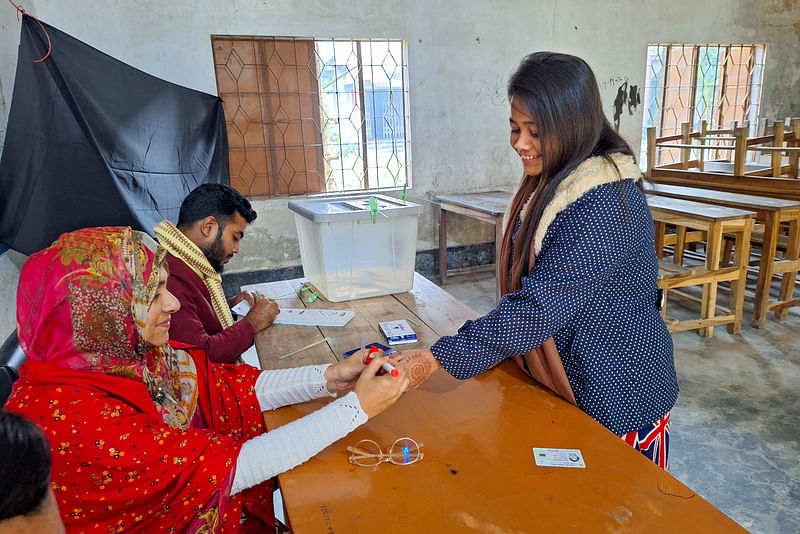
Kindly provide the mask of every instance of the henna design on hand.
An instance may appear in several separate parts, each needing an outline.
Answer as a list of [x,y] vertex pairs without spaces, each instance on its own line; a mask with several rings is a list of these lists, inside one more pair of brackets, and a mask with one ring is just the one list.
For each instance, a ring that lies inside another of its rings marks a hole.
[[410,380],[409,389],[416,388],[430,376],[435,371],[441,366],[430,353],[424,352],[414,354],[403,362]]

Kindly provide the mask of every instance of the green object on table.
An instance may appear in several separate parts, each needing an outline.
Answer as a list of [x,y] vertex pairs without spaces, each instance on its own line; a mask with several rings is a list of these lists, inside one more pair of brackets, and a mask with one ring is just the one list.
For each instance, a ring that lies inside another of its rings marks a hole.
[[300,292],[304,292],[306,291],[310,292],[308,297],[306,300],[307,303],[313,303],[318,299],[324,302],[325,300],[321,295],[310,286],[305,286],[300,289]]
[[310,286],[304,286],[297,290],[292,291],[273,298],[278,299],[292,295],[299,295],[302,297],[302,292],[310,292],[308,297],[306,300],[307,303],[311,303],[317,300],[325,301],[325,298],[323,297],[309,285]]

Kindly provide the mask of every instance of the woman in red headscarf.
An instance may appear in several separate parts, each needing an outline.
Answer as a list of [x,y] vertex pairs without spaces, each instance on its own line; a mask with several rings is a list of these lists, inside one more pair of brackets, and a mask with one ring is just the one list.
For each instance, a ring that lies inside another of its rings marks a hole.
[[[181,306],[166,288],[167,275],[163,251],[146,235],[127,228],[91,228],[62,235],[51,247],[31,256],[22,269],[18,293],[18,334],[26,359],[5,409],[25,415],[44,428],[53,452],[52,484],[67,531],[94,532],[242,532],[273,523],[272,492],[263,482],[302,462],[392,404],[409,383],[404,373],[399,379],[377,374],[385,358],[376,358],[367,367],[356,357],[331,366],[313,366],[265,372],[252,367],[210,364],[201,350],[168,342],[170,316]],[[261,411],[292,403],[351,391],[316,412],[265,434]]]

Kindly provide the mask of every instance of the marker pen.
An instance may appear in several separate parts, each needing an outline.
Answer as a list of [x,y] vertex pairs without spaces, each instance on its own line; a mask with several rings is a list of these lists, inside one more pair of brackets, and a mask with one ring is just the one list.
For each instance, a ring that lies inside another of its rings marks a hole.
[[374,346],[371,346],[369,351],[364,361],[365,364],[369,364],[372,360],[372,359],[371,355],[379,350],[378,348],[373,345]]
[[399,376],[399,371],[391,364],[387,362],[385,362],[382,366],[383,369],[389,374],[393,377],[395,377]]

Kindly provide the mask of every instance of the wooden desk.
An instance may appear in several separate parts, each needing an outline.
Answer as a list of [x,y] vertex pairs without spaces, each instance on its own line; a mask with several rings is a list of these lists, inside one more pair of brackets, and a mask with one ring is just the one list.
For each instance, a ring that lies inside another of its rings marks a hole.
[[[728,330],[733,334],[741,329],[743,304],[754,212],[680,199],[651,195],[647,199],[655,224],[655,243],[658,259],[662,259],[667,225],[673,225],[678,229],[675,244],[675,259],[680,258],[687,229],[698,230],[705,235],[706,247],[705,270],[676,280],[672,287],[682,287],[692,285],[703,285],[700,321],[683,321],[667,325],[671,332],[698,328],[701,336],[706,337],[713,335],[713,325],[728,324]],[[731,281],[730,302],[730,314],[716,316],[718,282]],[[732,265],[721,265],[724,233],[731,233],[736,236],[734,261]]]
[[506,208],[512,198],[512,194],[504,191],[489,191],[476,193],[441,195],[435,197],[440,204],[439,217],[439,268],[441,285],[446,285],[447,274],[459,274],[475,268],[447,269],[447,211],[495,224],[495,271],[497,278],[496,296],[498,301],[500,297],[499,276],[499,256],[503,232],[503,219]]
[[[774,319],[779,322],[785,322],[790,307],[800,305],[800,299],[793,299],[796,276],[800,266],[800,201],[766,197],[689,187],[659,184],[649,184],[648,188],[660,196],[699,201],[711,204],[754,211],[758,221],[764,224],[764,233],[758,269],[752,325],[761,329],[765,324],[767,314],[771,311],[775,312]],[[779,230],[782,224],[788,227],[786,253],[783,259],[777,257]],[[781,275],[781,285],[777,301],[770,301],[770,293],[772,277],[777,275]]]
[[[473,380],[458,381],[440,369],[418,389],[406,393],[394,406],[305,463],[278,477],[289,523],[294,533],[517,532],[646,532],[745,532],[742,528],[672,476],[662,470],[575,407],[534,385],[508,360]],[[377,322],[385,318],[414,317],[422,326],[414,328],[423,339],[418,346],[427,346],[440,335],[454,333],[463,320],[476,317],[474,312],[417,274],[412,292],[336,304],[358,313],[348,326],[324,333],[334,340],[314,356],[301,361],[289,357],[292,364],[331,361],[341,356],[342,351],[357,345],[359,331],[377,332]],[[346,447],[368,437],[385,446],[406,435],[423,443],[424,460],[409,466],[384,464],[373,470],[348,464]],[[271,367],[275,353],[308,343],[322,332],[299,335],[296,329],[276,324],[257,336],[256,343],[262,362]],[[585,469],[536,467],[531,451],[534,446],[582,449],[587,465]],[[321,407],[328,401],[320,400],[265,413],[266,424],[273,429]],[[286,285],[299,286],[302,280],[277,283],[269,295],[279,295]],[[317,301],[311,307],[334,305]],[[283,344],[277,352],[271,343]]]

